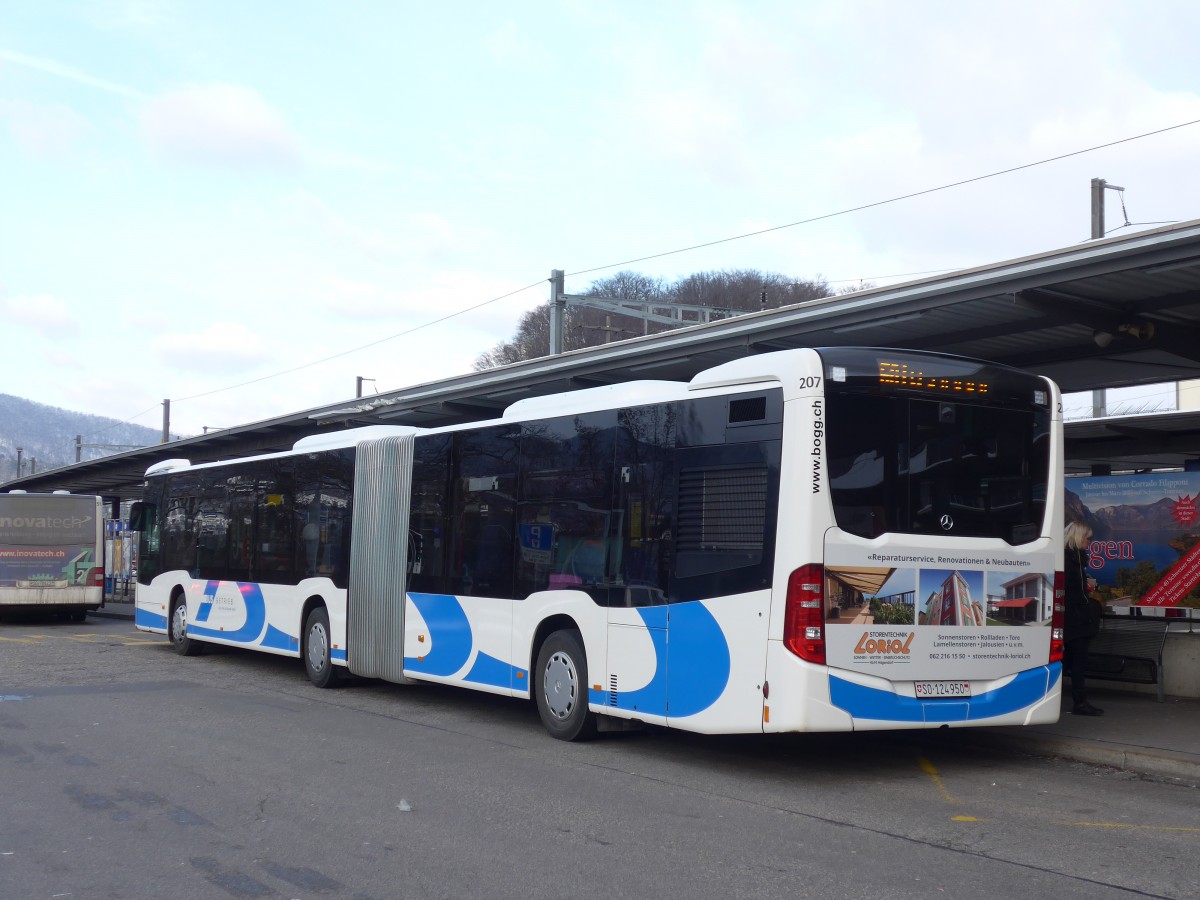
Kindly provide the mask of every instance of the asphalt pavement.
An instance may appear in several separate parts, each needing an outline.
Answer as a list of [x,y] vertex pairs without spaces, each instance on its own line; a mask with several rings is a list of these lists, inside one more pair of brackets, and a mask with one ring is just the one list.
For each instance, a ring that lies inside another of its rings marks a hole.
[[[1161,704],[1154,695],[1115,690],[1089,685],[1089,700],[1106,714],[1098,717],[1076,716],[1070,713],[1069,691],[1064,692],[1063,713],[1056,724],[1043,726],[965,729],[958,734],[968,733],[982,745],[1036,756],[1068,759],[1082,763],[1119,769],[1142,775],[1178,780],[1190,784],[1200,784],[1200,699],[1168,697]],[[89,614],[93,616],[133,620],[133,603],[107,601],[103,608]]]

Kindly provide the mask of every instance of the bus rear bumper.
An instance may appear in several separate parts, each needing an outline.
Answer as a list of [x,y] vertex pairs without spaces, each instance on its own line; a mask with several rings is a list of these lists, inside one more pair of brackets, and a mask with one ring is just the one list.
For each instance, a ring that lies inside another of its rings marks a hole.
[[86,607],[90,609],[99,609],[103,604],[103,591],[102,587],[81,586],[59,587],[21,587],[6,589],[1,606],[30,608],[39,607]]
[[1019,725],[1053,723],[1059,718],[1061,683],[1061,664],[1055,663],[1021,672],[996,684],[975,686],[979,692],[968,698],[954,699],[921,699],[830,675],[830,698],[832,705],[847,712],[853,719],[855,730],[908,728]]
[[1050,724],[1058,721],[1061,706],[1062,668],[1058,662],[997,678],[971,679],[972,697],[936,699],[916,698],[913,681],[895,681],[861,673],[806,663],[771,641],[767,665],[770,694],[764,705],[764,732],[807,732],[891,730]]

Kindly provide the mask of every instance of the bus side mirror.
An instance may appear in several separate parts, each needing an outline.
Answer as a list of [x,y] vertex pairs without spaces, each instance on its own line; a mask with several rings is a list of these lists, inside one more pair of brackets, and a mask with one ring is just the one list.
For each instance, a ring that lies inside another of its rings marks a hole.
[[140,532],[144,530],[146,515],[146,505],[140,501],[134,501],[131,506],[129,516],[129,522],[128,526],[130,531]]

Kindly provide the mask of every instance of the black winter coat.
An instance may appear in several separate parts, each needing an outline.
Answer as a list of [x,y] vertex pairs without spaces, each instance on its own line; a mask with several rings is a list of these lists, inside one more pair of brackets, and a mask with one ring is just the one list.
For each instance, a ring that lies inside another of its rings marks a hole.
[[1064,640],[1069,641],[1089,637],[1094,634],[1096,618],[1091,609],[1096,604],[1088,597],[1086,579],[1090,561],[1090,554],[1085,550],[1081,551],[1067,548],[1065,552],[1064,570],[1065,592],[1064,627]]

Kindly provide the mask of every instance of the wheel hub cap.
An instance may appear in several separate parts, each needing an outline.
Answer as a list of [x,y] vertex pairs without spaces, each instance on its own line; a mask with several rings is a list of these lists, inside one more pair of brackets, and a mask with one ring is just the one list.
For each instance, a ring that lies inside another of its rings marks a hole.
[[547,663],[545,678],[545,697],[548,709],[557,718],[566,719],[574,708],[578,687],[577,674],[570,658],[560,653],[554,653]]

